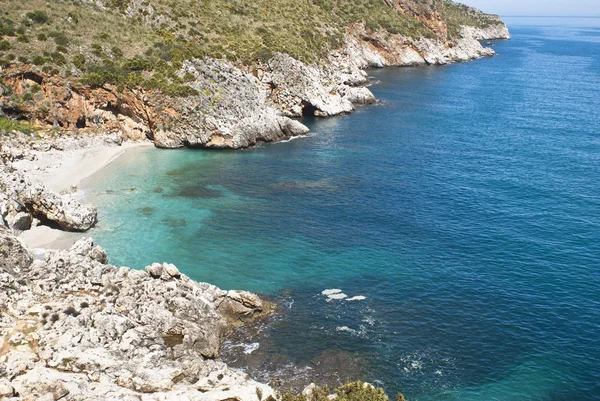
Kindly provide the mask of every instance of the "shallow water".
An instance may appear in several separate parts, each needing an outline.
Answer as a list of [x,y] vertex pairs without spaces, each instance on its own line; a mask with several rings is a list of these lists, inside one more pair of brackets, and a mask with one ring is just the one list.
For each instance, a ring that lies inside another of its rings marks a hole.
[[[193,278],[228,288],[239,288],[273,295],[291,308],[270,327],[268,341],[257,346],[268,354],[281,355],[301,366],[329,351],[347,351],[361,361],[362,379],[376,381],[391,393],[401,391],[411,400],[600,400],[600,61],[600,19],[507,19],[514,40],[495,43],[498,57],[445,67],[389,69],[370,71],[376,83],[371,89],[382,103],[347,116],[306,121],[314,133],[308,137],[243,151],[210,151],[135,149],[89,180],[87,192],[100,209],[100,224],[90,234],[108,251],[111,263],[141,268],[154,261],[169,261]],[[340,289],[349,297],[364,295],[363,301],[332,300],[320,293],[326,289]]]

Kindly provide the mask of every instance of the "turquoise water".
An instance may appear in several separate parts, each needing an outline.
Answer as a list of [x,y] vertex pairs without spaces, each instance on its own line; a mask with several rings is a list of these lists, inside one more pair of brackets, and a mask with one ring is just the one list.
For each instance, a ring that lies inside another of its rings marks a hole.
[[[273,295],[290,307],[288,313],[271,325],[268,351],[285,356],[301,366],[329,350],[347,351],[361,360],[363,378],[376,381],[391,393],[401,390],[410,400],[600,400],[600,19],[508,19],[514,40],[495,43],[498,57],[445,67],[372,70],[374,93],[382,103],[347,116],[306,121],[313,131],[313,136],[237,152],[141,149],[129,152],[89,181],[88,193],[100,209],[100,223],[90,234],[108,251],[111,263],[141,268],[154,261],[171,261],[192,278],[228,288],[240,288]],[[347,296],[365,295],[362,301],[327,300],[320,291],[341,288]]]

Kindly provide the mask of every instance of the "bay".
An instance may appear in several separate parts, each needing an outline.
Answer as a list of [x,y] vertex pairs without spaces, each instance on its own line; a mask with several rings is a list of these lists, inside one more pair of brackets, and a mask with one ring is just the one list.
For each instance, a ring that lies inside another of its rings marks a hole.
[[[268,339],[258,349],[304,366],[332,350],[346,352],[360,362],[360,377],[383,386],[390,394],[401,390],[409,400],[600,400],[600,54],[600,19],[511,18],[506,20],[514,39],[494,44],[497,57],[443,67],[392,68],[369,71],[379,105],[358,109],[353,115],[303,121],[311,128],[311,136],[241,151],[212,151],[137,149],[126,153],[86,183],[86,194],[98,206],[100,223],[90,234],[108,253],[112,264],[141,268],[153,262],[169,262],[194,279],[209,282],[226,289],[244,289],[274,296],[289,310],[268,328]],[[365,300],[332,300],[320,293],[326,289],[341,289],[348,297],[363,296]]]

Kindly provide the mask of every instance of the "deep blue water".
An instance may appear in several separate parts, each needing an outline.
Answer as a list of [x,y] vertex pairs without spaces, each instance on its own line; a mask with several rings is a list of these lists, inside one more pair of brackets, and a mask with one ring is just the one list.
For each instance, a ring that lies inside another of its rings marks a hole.
[[[306,121],[314,133],[311,137],[234,152],[136,150],[126,154],[90,180],[88,192],[100,209],[100,225],[90,233],[109,253],[111,263],[141,268],[154,261],[170,261],[193,278],[228,288],[239,288],[270,294],[292,306],[287,314],[271,326],[269,352],[282,353],[301,366],[329,349],[348,351],[362,360],[364,379],[376,381],[391,393],[401,390],[410,400],[600,400],[600,19],[540,19],[508,18],[513,40],[494,44],[498,57],[445,67],[388,69],[371,71],[375,83],[371,88],[382,104],[357,110],[353,115]],[[327,301],[322,289],[341,288],[347,296],[364,295],[365,301]]]

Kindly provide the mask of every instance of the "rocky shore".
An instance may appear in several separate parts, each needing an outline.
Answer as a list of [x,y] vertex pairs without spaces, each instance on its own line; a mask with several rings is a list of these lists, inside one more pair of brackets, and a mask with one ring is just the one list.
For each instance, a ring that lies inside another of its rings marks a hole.
[[[168,263],[155,263],[142,269],[110,266],[106,253],[89,238],[82,238],[68,249],[31,252],[16,235],[42,225],[66,231],[85,232],[97,222],[96,208],[81,203],[75,187],[55,178],[77,168],[92,153],[82,151],[104,146],[112,149],[98,159],[89,159],[92,164],[106,163],[127,141],[148,142],[162,148],[242,148],[304,134],[309,130],[296,118],[304,116],[330,116],[353,112],[356,106],[375,103],[375,98],[366,86],[368,78],[365,68],[416,65],[439,65],[491,56],[495,51],[480,44],[481,40],[504,39],[511,37],[502,22],[484,28],[462,27],[460,38],[454,42],[423,38],[417,40],[383,31],[369,31],[361,24],[349,26],[341,48],[319,64],[307,64],[281,53],[251,67],[236,66],[226,61],[209,58],[184,61],[179,74],[197,94],[178,99],[145,89],[120,89],[113,85],[91,86],[44,72],[33,66],[8,67],[3,73],[4,80],[0,88],[0,105],[11,112],[13,94],[22,95],[35,86],[40,94],[17,110],[46,131],[27,135],[14,132],[2,138],[0,152],[0,398],[10,400],[273,400],[279,397],[273,388],[250,379],[244,372],[230,368],[218,358],[221,345],[232,328],[269,314],[273,306],[250,292],[224,291],[206,283],[194,282]],[[42,169],[36,159],[65,162],[61,174],[48,163]],[[80,152],[76,163],[60,158],[67,152]],[[53,135],[51,127],[60,128],[61,135]],[[51,98],[53,107],[40,107]],[[84,167],[78,179],[89,173]]]
[[35,260],[14,235],[4,228],[0,228],[0,306],[0,395],[3,399],[36,400],[236,400],[264,400],[275,393],[269,386],[249,380],[243,372],[231,369],[218,359],[221,343],[230,329],[269,312],[272,306],[253,294],[241,291],[223,291],[209,284],[194,282],[178,271],[174,265],[156,263],[141,270],[107,265],[107,255],[88,238],[81,239],[68,250],[48,252]]
[[[132,140],[148,139],[161,148],[199,147],[206,148],[245,148],[261,142],[273,142],[308,133],[308,128],[294,118],[305,116],[332,116],[352,112],[356,106],[375,103],[375,98],[366,86],[368,78],[365,68],[393,66],[442,65],[495,55],[493,48],[481,46],[480,41],[511,38],[506,27],[499,19],[496,24],[483,28],[463,26],[458,41],[423,38],[417,40],[384,31],[369,31],[361,24],[349,26],[341,48],[319,64],[307,64],[279,52],[267,61],[250,66],[236,66],[226,61],[209,58],[185,61],[178,74],[198,94],[177,98],[165,96],[156,91],[141,89],[120,89],[113,85],[89,86],[74,80],[44,73],[34,66],[12,66],[4,71],[4,90],[0,85],[0,103],[5,105],[5,111],[15,107],[21,115],[28,115],[36,126],[57,127],[64,131],[101,132]],[[38,94],[26,105],[12,105],[12,96],[25,94],[32,87],[39,88]],[[49,98],[53,107],[46,106]]]
[[57,194],[16,166],[55,151],[65,153],[109,145],[113,148],[122,147],[122,138],[111,135],[97,136],[90,140],[87,136],[32,138],[16,133],[0,150],[0,398],[10,400],[262,400],[278,396],[270,386],[251,380],[243,371],[230,368],[219,359],[221,345],[232,329],[270,313],[274,305],[260,299],[257,295],[243,291],[225,291],[206,283],[198,283],[181,274],[173,264],[155,263],[140,270],[109,265],[106,253],[89,238],[82,238],[67,250],[37,249],[34,255],[16,235],[38,224],[56,225],[64,230],[85,231],[96,222],[96,209],[78,202],[72,193]]

